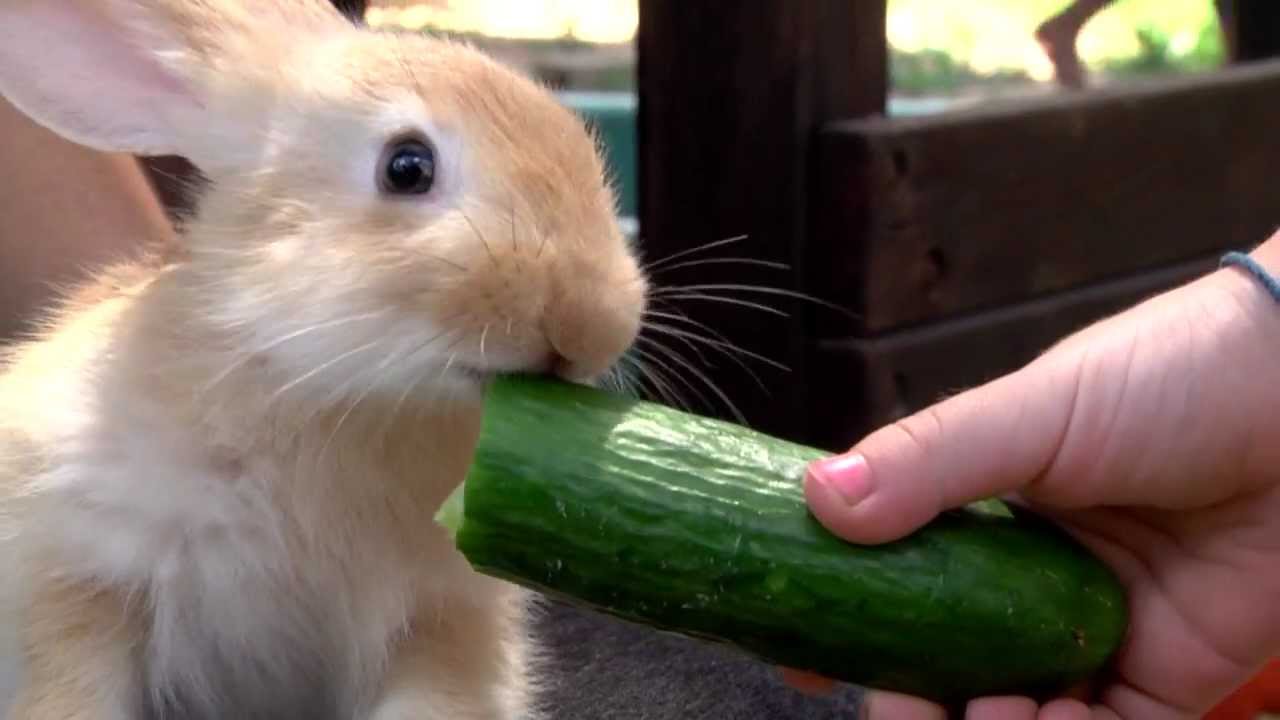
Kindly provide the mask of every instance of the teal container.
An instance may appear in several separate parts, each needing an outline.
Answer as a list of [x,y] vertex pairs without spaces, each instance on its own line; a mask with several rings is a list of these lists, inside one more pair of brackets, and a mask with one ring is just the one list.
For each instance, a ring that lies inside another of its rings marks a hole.
[[637,123],[637,101],[634,93],[622,92],[594,92],[566,91],[558,94],[565,104],[583,117],[600,135],[604,147],[605,161],[619,196],[620,214],[626,220],[633,221],[638,211],[636,127]]
[[[604,147],[605,161],[619,196],[620,214],[624,232],[634,237],[638,236],[638,211],[637,98],[633,92],[602,91],[561,91],[558,96],[565,105],[579,114],[598,132]],[[904,117],[930,115],[950,109],[952,101],[942,98],[909,98],[893,97],[887,103],[888,115]]]

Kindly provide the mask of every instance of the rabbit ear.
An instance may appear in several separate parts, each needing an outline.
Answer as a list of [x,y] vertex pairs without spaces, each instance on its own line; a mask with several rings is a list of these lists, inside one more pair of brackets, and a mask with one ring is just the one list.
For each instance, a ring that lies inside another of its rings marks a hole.
[[191,85],[161,62],[153,38],[146,38],[120,14],[113,12],[116,3],[81,0],[18,0],[0,4],[0,94],[36,121],[74,141],[103,151],[145,154],[176,154],[175,127],[199,114],[200,103]]
[[[255,56],[259,38],[286,37],[321,23],[341,22],[341,16],[317,2],[294,0],[270,3],[223,0],[1,0],[0,5],[0,94],[36,121],[71,140],[104,151],[153,155],[186,154],[186,131],[225,131],[230,118],[217,115],[217,107],[228,105],[212,95],[213,88],[226,86],[225,74],[238,72],[238,65],[270,60]],[[270,11],[249,10],[256,4],[272,7]],[[271,38],[265,44],[268,49],[280,40]]]

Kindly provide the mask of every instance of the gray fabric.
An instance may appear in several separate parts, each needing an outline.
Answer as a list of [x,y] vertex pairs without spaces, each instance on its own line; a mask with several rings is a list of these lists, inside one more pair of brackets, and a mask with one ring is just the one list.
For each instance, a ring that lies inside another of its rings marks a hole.
[[859,694],[855,688],[843,687],[830,698],[811,698],[782,684],[774,668],[726,648],[665,633],[557,603],[550,603],[536,623],[537,633],[546,650],[553,680],[545,695],[552,720],[836,720],[856,720]]

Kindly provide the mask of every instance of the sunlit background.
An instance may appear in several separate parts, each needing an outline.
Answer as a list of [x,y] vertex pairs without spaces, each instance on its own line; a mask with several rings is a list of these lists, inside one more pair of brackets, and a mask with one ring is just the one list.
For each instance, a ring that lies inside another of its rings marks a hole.
[[[632,219],[637,208],[637,154],[634,40],[639,21],[637,0],[373,0],[365,19],[371,26],[464,37],[493,54],[528,71],[556,89],[569,105],[586,116],[601,132],[608,163],[618,181],[622,215]],[[1035,38],[1036,27],[1068,5],[1065,0],[888,0],[885,30],[890,52],[890,90],[886,111],[891,116],[933,114],[1003,97],[1060,92],[1050,61]],[[1093,17],[1080,34],[1076,46],[1093,85],[1141,80],[1170,74],[1199,72],[1220,66],[1226,53],[1212,0],[1119,0]]]
[[373,26],[393,25],[408,29],[431,29],[512,39],[535,40],[572,39],[589,43],[614,44],[630,42],[635,34],[638,16],[636,0],[436,0],[432,2],[383,0],[372,4],[366,19]]
[[[895,94],[948,93],[1001,83],[1029,89],[1053,80],[1052,67],[1033,34],[1037,25],[1067,4],[1061,0],[889,0],[886,32],[893,56],[891,83]],[[554,43],[561,62],[567,62],[566,44],[594,46],[595,60],[577,59],[577,66],[629,63],[629,48],[638,24],[637,0],[375,0],[366,18],[371,25],[468,35],[522,48],[521,56],[534,63],[537,44]],[[1212,0],[1120,0],[1087,23],[1077,42],[1079,54],[1098,82],[1144,74],[1197,71],[1218,65],[1223,53]]]

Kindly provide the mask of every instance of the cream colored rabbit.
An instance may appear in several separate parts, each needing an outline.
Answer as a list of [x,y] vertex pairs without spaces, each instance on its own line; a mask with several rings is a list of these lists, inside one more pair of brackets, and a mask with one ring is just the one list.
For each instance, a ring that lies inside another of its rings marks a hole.
[[618,227],[595,147],[578,120],[535,84],[458,44],[356,28],[320,0],[4,0],[0,5],[0,93],[37,121],[77,142],[103,150],[187,156],[211,181],[179,247],[104,272],[52,312],[37,336],[9,350],[0,383],[0,503],[10,623],[22,660],[10,717],[19,720],[123,720],[127,718],[467,720],[535,718],[522,593],[471,572],[431,521],[438,504],[465,471],[477,429],[483,380],[494,371],[554,372],[576,381],[599,377],[630,347],[640,328],[648,282]]

